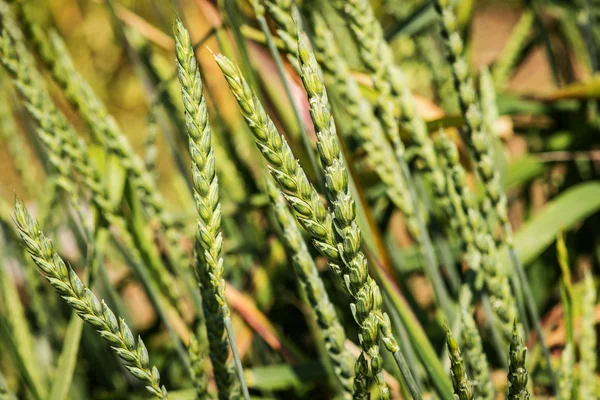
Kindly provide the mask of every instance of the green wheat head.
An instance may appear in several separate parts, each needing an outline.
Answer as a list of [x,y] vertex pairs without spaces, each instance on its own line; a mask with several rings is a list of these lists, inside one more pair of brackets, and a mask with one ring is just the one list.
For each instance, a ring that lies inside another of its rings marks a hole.
[[234,382],[233,373],[227,361],[229,354],[229,340],[225,335],[224,318],[228,312],[225,296],[225,285],[222,252],[223,240],[221,230],[221,208],[219,200],[219,188],[214,153],[211,144],[211,133],[200,74],[189,35],[180,20],[175,23],[176,52],[178,72],[184,106],[187,132],[189,139],[189,149],[192,160],[192,169],[194,188],[194,197],[198,214],[196,237],[196,275],[200,283],[211,357],[220,399],[227,399],[231,398]]
[[144,382],[148,391],[155,397],[159,399],[167,399],[167,391],[165,387],[160,385],[160,375],[158,369],[154,366],[150,366],[148,352],[142,340],[138,338],[137,343],[130,329],[122,318],[118,319],[103,301],[99,301],[89,288],[85,286],[71,267],[67,266],[59,255],[55,251],[51,241],[47,239],[35,221],[28,213],[23,203],[17,200],[15,204],[15,221],[23,244],[40,271],[53,287],[77,314],[86,322],[107,342],[123,362],[127,369],[138,379]]

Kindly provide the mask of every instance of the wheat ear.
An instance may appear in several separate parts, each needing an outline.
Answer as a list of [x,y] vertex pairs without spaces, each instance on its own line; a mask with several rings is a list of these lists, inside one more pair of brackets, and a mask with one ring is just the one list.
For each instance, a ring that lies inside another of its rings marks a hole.
[[284,51],[288,59],[296,71],[299,73],[300,67],[297,57],[298,51],[298,46],[297,39],[298,29],[295,21],[301,21],[298,9],[294,1],[286,0],[268,0],[264,2],[270,15],[275,22],[277,27],[276,31],[284,46]]
[[454,398],[457,400],[472,400],[474,397],[472,384],[467,374],[464,361],[458,343],[452,334],[451,330],[446,326],[446,341],[450,362],[450,370],[454,391]]
[[226,321],[229,317],[229,311],[225,297],[225,286],[222,250],[223,239],[221,231],[221,207],[219,199],[219,187],[216,172],[214,152],[211,143],[211,132],[200,73],[189,34],[179,19],[175,24],[176,54],[178,73],[185,112],[186,128],[189,140],[189,149],[192,161],[192,170],[194,189],[194,195],[198,216],[196,236],[196,273],[203,293],[202,297],[211,357],[220,399],[227,399],[231,397],[233,388],[233,375],[227,363],[229,353],[228,346],[232,348],[238,369],[238,374],[245,398],[249,400],[249,396],[234,338],[231,334],[228,338],[224,335]]
[[353,391],[354,361],[352,355],[345,349],[344,344],[346,337],[344,330],[338,319],[333,305],[330,301],[313,259],[307,247],[294,217],[290,211],[284,197],[272,179],[266,179],[265,185],[276,218],[283,232],[284,242],[290,253],[293,265],[299,280],[306,293],[309,304],[321,331],[323,339],[337,379],[342,386],[344,398],[351,398]]
[[487,358],[483,350],[481,338],[475,322],[471,314],[465,310],[461,310],[461,316],[462,328],[461,333],[462,349],[463,347],[465,363],[473,378],[473,389],[475,398],[485,400],[491,400],[495,399],[494,390],[489,371],[489,366]]
[[485,189],[486,200],[494,210],[499,220],[503,233],[501,243],[507,247],[516,277],[512,279],[515,287],[521,286],[523,298],[540,343],[553,386],[557,388],[557,382],[551,362],[551,356],[549,350],[546,346],[537,308],[526,274],[515,250],[512,228],[508,219],[507,197],[502,187],[499,172],[494,166],[493,154],[489,133],[485,133],[480,107],[466,61],[463,56],[463,43],[456,27],[456,16],[453,9],[448,0],[436,0],[435,7],[441,18],[441,32],[446,50],[446,57],[451,67],[456,91],[458,95],[460,108],[466,122],[460,131],[463,141],[466,145],[475,164],[476,169]]
[[400,110],[400,120],[402,127],[411,134],[411,152],[420,160],[419,167],[426,175],[432,186],[435,199],[448,197],[445,191],[444,176],[439,167],[433,145],[424,121],[417,111],[414,97],[411,92],[403,72],[393,61],[392,52],[384,38],[382,29],[373,12],[369,0],[348,0],[334,2],[338,10],[347,16],[347,22],[354,36],[359,49],[361,58],[368,71],[379,96],[378,104],[382,110],[382,123],[384,130],[393,144],[397,155],[402,155],[404,152],[399,134],[396,114],[391,108],[398,106]]
[[528,373],[525,365],[527,348],[526,348],[520,335],[516,323],[513,326],[512,336],[509,353],[508,391],[507,400],[528,400],[530,395],[527,389]]
[[351,0],[344,2],[338,2],[340,10],[346,13],[348,23],[359,47],[360,56],[368,71],[378,95],[379,116],[384,131],[392,145],[409,195],[406,203],[410,203],[414,211],[411,225],[413,234],[423,250],[425,272],[433,287],[438,302],[449,320],[453,320],[455,312],[452,306],[452,301],[439,273],[438,265],[428,231],[420,211],[416,191],[406,158],[405,149],[400,137],[400,126],[395,108],[399,106],[401,110],[400,123],[411,133],[411,152],[423,162],[417,164],[422,166],[433,188],[435,201],[445,210],[448,195],[445,191],[444,176],[439,169],[432,142],[429,137],[426,125],[416,109],[415,102],[402,71],[394,64],[391,50],[383,38],[382,28],[375,18],[368,0]]
[[[296,219],[310,234],[318,251],[329,260],[330,267],[345,283],[354,300],[351,307],[365,340],[372,342],[374,338],[380,338],[388,350],[394,354],[398,352],[399,348],[391,332],[391,324],[388,316],[381,309],[382,301],[380,289],[368,273],[366,262],[363,255],[362,262],[346,267],[335,239],[331,214],[321,201],[318,194],[307,178],[287,143],[279,134],[266,112],[234,63],[222,55],[216,55],[215,60],[222,70],[232,92],[236,98],[246,121],[254,135],[257,146],[268,163],[273,177],[296,214]],[[359,368],[368,368],[368,362],[362,355],[359,359]],[[412,377],[407,375],[407,379],[414,381]]]
[[579,346],[579,352],[581,356],[580,365],[580,375],[579,398],[581,400],[594,398],[595,389],[596,373],[595,375],[597,361],[596,356],[596,346],[597,340],[596,336],[595,319],[596,291],[592,274],[586,270],[584,281],[584,293],[582,298],[581,309],[582,314],[581,325],[581,336]]
[[[517,316],[516,306],[507,275],[501,267],[494,240],[483,223],[483,219],[476,205],[474,195],[467,186],[466,173],[464,169],[460,164],[458,151],[455,144],[441,131],[438,138],[438,151],[442,154],[445,161],[449,184],[453,185],[450,190],[452,196],[455,209],[459,210],[459,222],[462,228],[461,235],[465,241],[470,241],[470,247],[474,252],[475,259],[471,261],[470,265],[478,275],[478,281],[483,281],[490,297],[493,310],[499,323],[504,340],[508,344],[512,337],[512,325]],[[476,270],[480,265],[481,271]]]
[[[358,266],[367,269],[367,261],[360,250],[361,242],[361,232],[355,219],[355,203],[351,196],[348,183],[349,179],[340,150],[334,121],[329,109],[329,104],[326,90],[319,77],[318,65],[305,37],[299,36],[298,45],[298,54],[301,76],[309,101],[310,112],[317,138],[317,146],[322,165],[324,169],[327,194],[333,213],[333,223],[336,231],[339,236],[338,247],[346,268]],[[383,398],[389,397],[389,390],[383,379],[383,373],[376,334],[372,338],[364,334],[359,337],[363,353],[372,358],[370,370],[378,385]],[[348,287],[351,293],[358,293],[366,283],[366,279]],[[363,318],[359,316],[357,320],[373,318],[368,311]],[[358,391],[367,391],[367,387],[361,387]],[[361,379],[357,376],[357,383],[362,383]]]
[[155,397],[161,399],[167,399],[167,391],[165,387],[160,385],[160,374],[155,366],[150,367],[148,352],[141,338],[136,341],[130,329],[121,317],[118,321],[114,314],[103,301],[99,301],[89,288],[85,286],[71,267],[67,266],[54,249],[51,241],[47,239],[37,224],[27,211],[23,203],[17,199],[15,206],[15,221],[23,244],[40,271],[55,289],[85,322],[89,323],[111,347],[122,360],[127,368],[134,376],[147,384],[146,389]]

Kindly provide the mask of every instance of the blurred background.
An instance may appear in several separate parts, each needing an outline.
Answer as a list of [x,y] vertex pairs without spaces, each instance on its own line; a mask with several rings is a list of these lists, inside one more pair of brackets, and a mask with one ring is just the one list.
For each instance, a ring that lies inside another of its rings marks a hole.
[[[220,52],[235,58],[244,68],[244,52],[255,71],[269,112],[304,164],[306,159],[290,105],[249,3],[244,0],[39,0],[32,15],[46,30],[55,29],[66,42],[77,69],[100,96],[129,139],[136,152],[155,164],[158,186],[185,235],[182,245],[191,251],[195,216],[185,176],[189,177],[189,156],[178,132],[182,118],[171,27],[177,14],[182,18],[197,48],[216,138],[234,161],[250,195],[242,200],[223,198],[224,208],[233,214],[246,213],[263,232],[243,231],[250,244],[226,239],[227,258],[240,268],[230,270],[228,279],[239,292],[231,300],[239,347],[257,366],[283,360],[304,360],[316,351],[307,342],[307,326],[302,317],[303,305],[295,289],[293,273],[286,269],[284,250],[262,214],[267,203],[252,181],[260,167],[251,161],[252,142],[237,105],[209,51]],[[560,276],[553,239],[565,228],[574,280],[579,281],[585,270],[597,271],[600,254],[598,200],[574,198],[548,211],[546,206],[567,190],[584,181],[597,180],[600,173],[600,121],[596,104],[600,91],[596,53],[600,29],[586,1],[459,0],[457,21],[466,44],[466,56],[474,76],[487,67],[495,80],[499,117],[495,129],[499,139],[498,165],[509,197],[510,217],[514,230],[529,229],[516,238],[521,251],[527,252],[527,270],[547,334],[547,342],[556,358],[560,355],[565,339],[559,283]],[[428,0],[372,0],[397,61],[405,71],[421,112],[432,132],[443,126],[453,135],[462,122],[439,37],[436,11]],[[399,213],[387,203],[371,167],[363,162],[361,148],[353,148],[351,159],[382,233],[397,279],[433,343],[445,336],[433,317],[431,288],[419,270],[419,255]],[[10,204],[15,194],[29,202],[33,210],[44,195],[44,176],[25,111],[2,72],[3,112],[11,114],[0,127],[0,196]],[[117,257],[107,261],[107,270],[128,311],[128,320],[137,331],[155,331],[158,318],[139,283],[132,279],[124,262]],[[304,0],[302,7],[321,7],[366,95],[376,101],[344,21],[328,5]],[[46,80],[57,103],[84,137],[91,138],[85,124],[50,79]],[[312,128],[302,83],[290,65],[286,64],[294,96],[308,127]],[[70,235],[58,229],[58,240],[67,259],[79,259]],[[17,152],[8,145],[9,132],[17,132],[26,147]],[[24,180],[14,156],[24,157],[31,176]],[[156,335],[148,347],[164,347],[165,336]],[[103,159],[104,150],[96,144],[93,148],[96,158]],[[347,308],[340,306],[343,321],[352,321]],[[177,367],[171,368],[167,380],[177,381]],[[15,267],[11,269],[22,286],[25,278]],[[502,385],[506,378],[501,370],[493,377]],[[341,296],[334,301],[342,305],[348,300]],[[325,269],[324,260],[318,258],[318,265]],[[29,299],[21,289],[24,303]]]

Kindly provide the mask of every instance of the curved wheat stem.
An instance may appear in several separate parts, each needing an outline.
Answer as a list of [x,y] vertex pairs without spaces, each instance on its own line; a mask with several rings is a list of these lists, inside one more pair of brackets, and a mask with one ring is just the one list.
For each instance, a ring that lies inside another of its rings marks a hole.
[[109,343],[111,347],[122,360],[127,369],[138,379],[146,383],[146,389],[155,397],[159,399],[167,399],[167,391],[165,387],[160,385],[160,375],[156,366],[150,366],[148,352],[141,338],[136,341],[130,329],[121,317],[118,321],[114,314],[103,301],[99,301],[90,289],[86,287],[73,270],[67,266],[54,249],[51,241],[45,237],[37,224],[29,214],[21,201],[17,200],[15,206],[15,221],[21,237],[22,242],[40,271],[55,289],[85,322],[91,325],[105,341]]
[[[227,364],[227,359],[229,354],[228,347],[232,348],[237,365],[241,366],[234,336],[224,337],[226,318],[230,318],[225,296],[225,286],[222,250],[221,213],[218,179],[216,175],[214,152],[211,143],[211,132],[200,73],[189,34],[179,19],[175,25],[176,53],[178,73],[185,112],[186,125],[192,162],[192,170],[196,208],[199,215],[196,234],[196,272],[203,294],[203,305],[209,342],[210,354],[220,399],[227,399],[231,397],[233,389],[233,376]],[[238,368],[238,374],[246,400],[250,398],[242,370]]]
[[284,197],[272,179],[266,179],[266,188],[277,220],[283,232],[284,241],[291,254],[292,262],[299,280],[306,293],[309,304],[322,333],[323,339],[336,376],[342,387],[344,398],[351,398],[353,391],[354,361],[352,355],[345,349],[344,344],[346,337],[344,330],[338,319],[333,305],[330,301],[315,264],[311,256],[294,217],[290,211]]

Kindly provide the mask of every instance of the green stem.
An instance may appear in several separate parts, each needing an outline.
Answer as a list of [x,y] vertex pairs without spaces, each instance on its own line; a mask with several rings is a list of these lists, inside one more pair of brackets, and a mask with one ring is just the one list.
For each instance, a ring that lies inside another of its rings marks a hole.
[[232,352],[237,375],[240,382],[242,392],[244,400],[250,400],[249,391],[245,379],[244,372],[240,356],[235,339],[229,311],[228,307],[225,303],[222,307],[224,318],[224,322],[227,333],[229,340]]
[[410,370],[402,353],[399,350],[393,353],[394,359],[402,374],[405,380],[409,390],[414,400],[421,400],[422,398],[417,384]]
[[[432,243],[420,211],[414,184],[408,165],[404,157],[396,151],[397,159],[401,167],[402,173],[407,185],[412,203],[415,210],[415,218],[417,222],[419,231],[418,240],[421,245],[425,260],[424,265],[425,272],[432,284],[437,298],[438,303],[444,312],[446,318],[450,321],[455,320],[455,314],[454,303],[450,297],[441,277],[439,270],[437,261],[434,252]],[[393,146],[396,150],[396,145]]]

